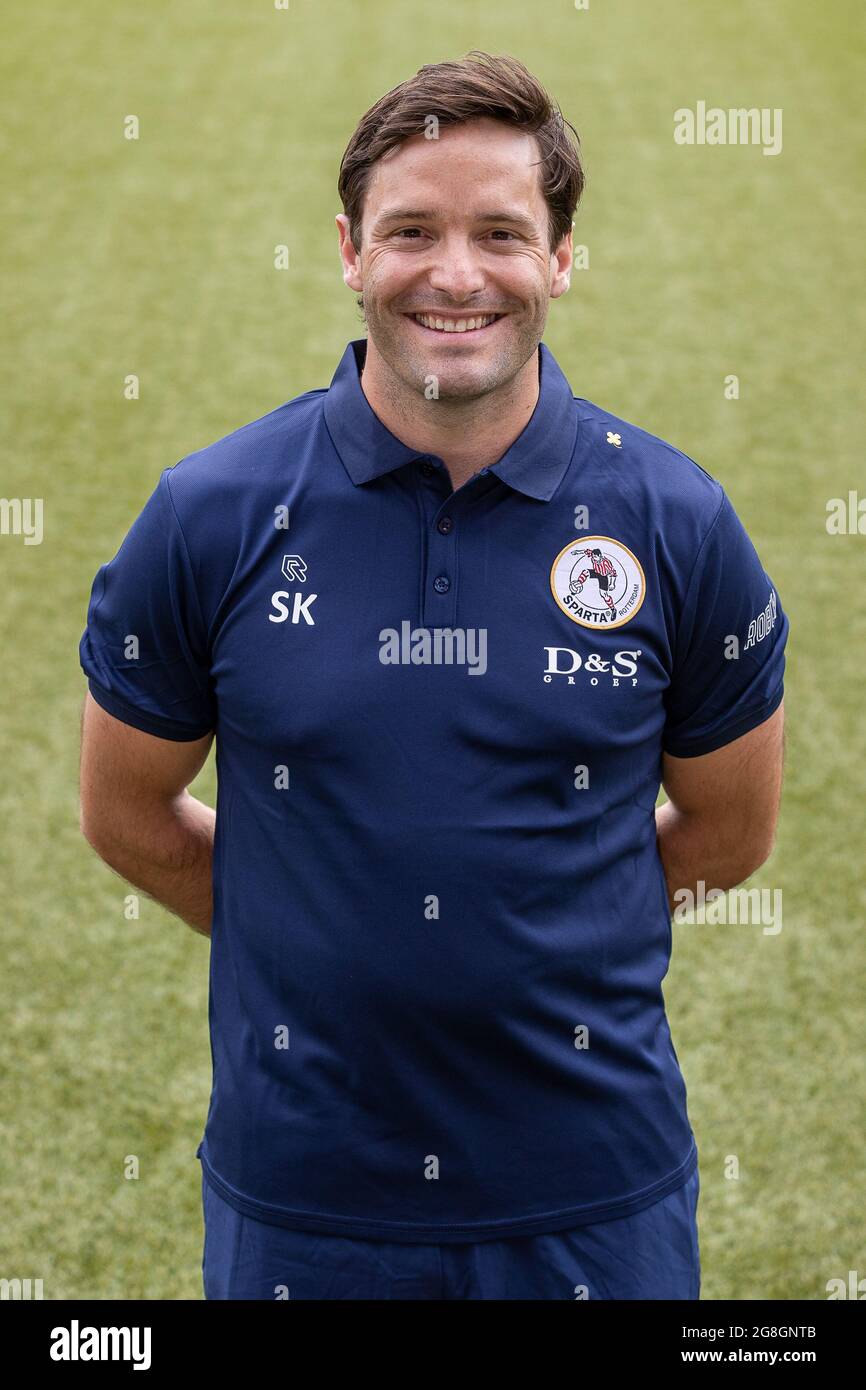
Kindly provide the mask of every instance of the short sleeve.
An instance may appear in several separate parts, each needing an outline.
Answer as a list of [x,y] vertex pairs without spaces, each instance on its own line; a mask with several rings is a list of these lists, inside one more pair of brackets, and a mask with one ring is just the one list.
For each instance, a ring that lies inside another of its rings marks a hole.
[[203,737],[214,728],[215,716],[204,622],[197,597],[189,554],[170,494],[167,467],[113,559],[98,570],[92,586],[85,629],[79,645],[80,662],[93,697],[111,716],[161,738],[187,742]]
[[679,758],[705,754],[733,741],[768,719],[782,701],[786,645],[789,625],[777,592],[725,492],[696,559],[679,622],[671,681],[665,696],[666,716],[663,750]]

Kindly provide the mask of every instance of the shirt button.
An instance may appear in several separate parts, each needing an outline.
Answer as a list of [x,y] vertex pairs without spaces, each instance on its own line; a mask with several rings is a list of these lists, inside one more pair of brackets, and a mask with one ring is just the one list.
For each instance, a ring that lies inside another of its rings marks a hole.
[[446,535],[452,530],[453,524],[452,518],[448,516],[444,516],[437,522],[437,529],[441,534]]
[[446,575],[441,575],[434,578],[433,585],[435,591],[440,594],[444,594],[449,591],[451,584],[450,580]]
[[432,476],[435,470],[433,465],[429,462],[425,461],[420,466],[420,472],[426,479]]

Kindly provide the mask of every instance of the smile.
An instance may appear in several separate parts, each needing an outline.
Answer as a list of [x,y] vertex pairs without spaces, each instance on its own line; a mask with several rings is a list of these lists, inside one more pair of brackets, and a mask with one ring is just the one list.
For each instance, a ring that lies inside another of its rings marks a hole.
[[445,334],[463,334],[477,332],[488,328],[504,315],[493,313],[470,317],[458,318],[427,314],[415,314],[407,315],[426,330]]

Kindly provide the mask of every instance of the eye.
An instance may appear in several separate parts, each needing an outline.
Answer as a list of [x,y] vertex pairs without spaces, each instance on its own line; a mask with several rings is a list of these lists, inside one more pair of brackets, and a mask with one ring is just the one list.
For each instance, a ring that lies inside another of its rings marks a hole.
[[423,235],[422,229],[415,227],[409,227],[407,228],[402,228],[395,231],[394,235],[399,238],[412,239],[416,239],[416,235]]
[[513,239],[518,239],[515,233],[514,233],[509,230],[499,228],[501,229],[493,229],[490,234],[491,236],[502,237],[507,237]]

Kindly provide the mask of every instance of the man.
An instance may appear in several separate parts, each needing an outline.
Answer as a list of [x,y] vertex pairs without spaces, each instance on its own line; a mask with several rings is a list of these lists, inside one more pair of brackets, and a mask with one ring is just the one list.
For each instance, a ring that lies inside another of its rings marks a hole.
[[616,582],[617,572],[611,560],[603,554],[600,548],[585,549],[583,555],[593,562],[589,569],[583,568],[576,578],[572,577],[570,583],[571,593],[582,594],[585,581],[591,578],[596,580],[598,589],[610,611],[611,619],[616,618],[616,610],[609,592],[610,585]]
[[[344,280],[362,299],[369,336],[348,344],[329,389],[310,391],[166,470],[114,559],[97,573],[80,655],[89,680],[82,753],[82,831],[109,865],[211,939],[210,1019],[214,1085],[202,1144],[207,1298],[698,1298],[697,1154],[660,985],[670,963],[672,895],[680,888],[737,885],[769,855],[780,801],[785,613],[759,643],[745,636],[774,589],[720,484],[678,450],[574,394],[542,339],[549,303],[569,288],[572,218],[584,183],[577,140],[538,84],[518,61],[476,54],[429,67],[382,98],[362,119],[342,160],[338,225]],[[186,791],[216,738],[217,815]],[[577,591],[589,551],[610,581]],[[670,800],[655,812],[661,779]]]

